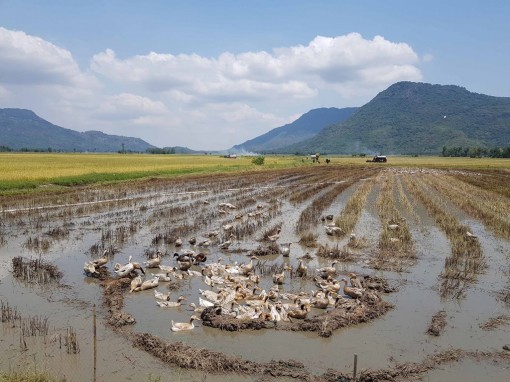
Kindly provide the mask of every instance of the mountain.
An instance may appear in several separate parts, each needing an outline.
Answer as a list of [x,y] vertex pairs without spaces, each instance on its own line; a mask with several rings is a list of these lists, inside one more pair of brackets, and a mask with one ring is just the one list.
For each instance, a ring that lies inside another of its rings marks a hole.
[[313,152],[347,154],[358,153],[407,154],[436,154],[441,152],[443,146],[452,147],[457,146],[484,147],[489,148],[510,146],[510,97],[497,97],[469,92],[465,88],[451,85],[435,85],[423,83],[400,82],[391,86],[358,110],[347,120],[342,123],[327,127],[310,139],[285,147],[280,151],[289,153],[300,152],[306,153]]
[[293,143],[296,143],[314,136],[322,129],[330,125],[339,123],[349,118],[358,108],[318,108],[310,111],[304,114],[294,122],[274,129],[262,135],[232,147],[231,151],[237,152],[241,151],[264,152],[275,150]]
[[46,150],[50,148],[54,151],[84,151],[107,152],[116,152],[121,150],[139,152],[145,152],[146,149],[155,147],[140,139],[136,138],[105,134],[99,131],[95,131],[79,132],[61,127],[55,125],[39,117],[32,111],[24,109],[0,109],[0,145],[7,146],[13,149],[18,150],[23,148],[34,149],[41,149]]

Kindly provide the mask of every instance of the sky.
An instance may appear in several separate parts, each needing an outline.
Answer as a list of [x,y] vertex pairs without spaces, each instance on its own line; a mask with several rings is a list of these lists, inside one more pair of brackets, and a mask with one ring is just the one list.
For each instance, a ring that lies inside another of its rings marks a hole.
[[314,108],[362,106],[396,81],[410,81],[462,86],[472,92],[510,97],[510,0],[417,1],[382,0],[250,0],[157,1],[111,0],[107,1],[91,0],[0,0],[0,108],[27,108],[56,125],[79,131],[99,130],[109,134],[138,137],[157,147],[183,146],[198,150],[224,150],[290,122]]

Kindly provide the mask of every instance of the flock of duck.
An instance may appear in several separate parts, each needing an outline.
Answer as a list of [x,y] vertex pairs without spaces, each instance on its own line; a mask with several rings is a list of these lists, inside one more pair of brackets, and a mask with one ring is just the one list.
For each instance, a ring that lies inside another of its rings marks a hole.
[[[302,259],[295,270],[286,264],[271,276],[273,284],[267,291],[260,286],[261,280],[255,271],[257,257],[252,255],[248,262],[240,264],[224,264],[222,257],[216,262],[208,262],[205,254],[190,249],[186,249],[173,255],[173,265],[162,265],[164,255],[159,251],[142,264],[133,261],[131,256],[126,264],[115,263],[114,272],[118,278],[131,277],[130,293],[153,289],[157,306],[164,308],[178,308],[188,299],[184,296],[179,296],[176,301],[171,301],[171,293],[162,293],[156,289],[162,283],[191,278],[200,278],[205,286],[199,290],[199,300],[188,304],[194,311],[188,322],[171,322],[171,330],[175,332],[195,329],[194,323],[205,309],[212,307],[223,316],[239,320],[291,321],[295,319],[305,319],[313,309],[323,310],[336,308],[346,304],[351,304],[365,296],[371,300],[376,300],[380,298],[376,291],[369,285],[364,285],[365,280],[353,273],[341,278],[336,267],[337,262],[333,261],[331,265],[309,272]],[[221,243],[210,239],[218,237],[219,231],[210,232],[203,236],[208,238],[200,242],[194,237],[188,240],[193,247],[216,245],[221,249],[227,249],[232,242],[231,225],[223,225],[224,236],[229,238]],[[294,277],[305,277],[313,282],[314,288],[308,292],[302,291],[296,293],[284,292],[282,287],[290,271]],[[104,272],[109,261],[105,251],[102,258],[86,262],[83,270],[87,276],[97,277]],[[291,243],[280,244],[281,256],[289,257]],[[279,239],[280,229],[268,239],[275,242]],[[148,267],[158,271],[151,271],[151,276],[145,272]],[[182,246],[182,239],[176,241],[176,247]]]

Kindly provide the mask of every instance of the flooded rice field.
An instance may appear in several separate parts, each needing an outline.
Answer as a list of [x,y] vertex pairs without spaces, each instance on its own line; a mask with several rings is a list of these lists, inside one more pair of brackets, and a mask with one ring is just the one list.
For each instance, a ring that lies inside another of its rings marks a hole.
[[70,381],[96,380],[173,381],[264,381],[268,380],[353,381],[354,356],[357,356],[357,381],[425,380],[430,381],[508,381],[510,371],[510,202],[506,190],[510,182],[510,175],[441,170],[400,169],[381,167],[340,167],[326,166],[230,175],[215,174],[177,179],[155,179],[91,188],[82,188],[56,193],[1,198],[0,247],[0,298],[2,310],[0,365],[2,370],[47,370]]

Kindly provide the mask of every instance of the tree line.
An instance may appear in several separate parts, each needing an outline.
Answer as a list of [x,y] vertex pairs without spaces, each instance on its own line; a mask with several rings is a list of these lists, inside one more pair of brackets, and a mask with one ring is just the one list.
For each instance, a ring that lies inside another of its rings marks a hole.
[[490,149],[482,147],[466,147],[458,146],[449,148],[443,145],[441,156],[446,157],[469,157],[478,158],[482,157],[499,158],[510,158],[510,146],[507,147],[493,148]]
[[150,148],[146,149],[146,153],[153,154],[175,154],[176,152],[175,148],[173,147],[171,148]]

